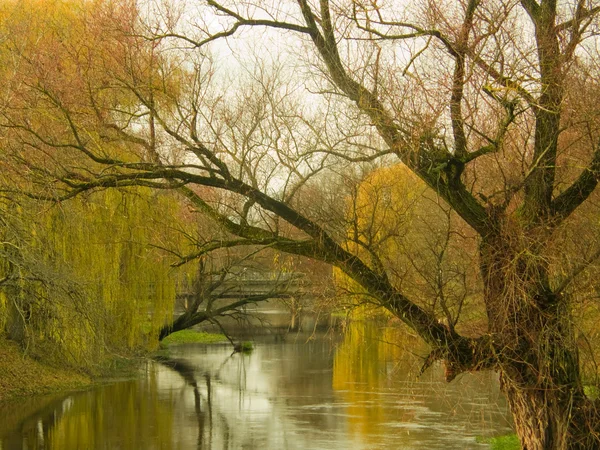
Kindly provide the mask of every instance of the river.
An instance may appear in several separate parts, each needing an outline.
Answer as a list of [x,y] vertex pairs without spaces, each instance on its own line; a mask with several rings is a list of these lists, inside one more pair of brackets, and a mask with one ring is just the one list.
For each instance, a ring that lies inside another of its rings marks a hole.
[[300,449],[305,450],[330,449],[487,449],[477,438],[510,433],[508,412],[494,373],[463,374],[450,384],[443,382],[443,369],[436,365],[418,378],[422,351],[410,338],[399,337],[396,330],[365,323],[355,323],[342,336],[298,334],[288,335],[284,341],[263,337],[257,340],[253,352],[248,354],[232,353],[229,345],[182,345],[171,349],[171,367],[153,361],[145,364],[136,379],[120,380],[69,395],[23,399],[0,405],[0,450],[179,449]]

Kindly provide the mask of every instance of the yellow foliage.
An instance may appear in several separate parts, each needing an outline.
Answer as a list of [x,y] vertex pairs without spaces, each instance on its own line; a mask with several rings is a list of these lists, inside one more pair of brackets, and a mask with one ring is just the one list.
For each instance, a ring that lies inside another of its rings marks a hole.
[[[119,158],[124,161],[139,160],[138,153],[147,151],[145,146],[115,138],[116,129],[137,115],[137,120],[147,120],[146,107],[132,89],[151,99],[156,106],[167,107],[178,94],[181,71],[176,60],[167,64],[158,46],[136,35],[138,8],[133,0],[11,0],[0,3],[0,34],[4,37],[0,50],[0,81],[3,101],[10,102],[11,112],[6,112],[5,121],[22,125],[3,129],[5,146],[0,155],[26,153],[30,164],[79,182],[90,172],[101,169],[80,153],[66,150],[83,140],[87,149],[101,158]],[[25,339],[39,347],[58,347],[60,353],[76,363],[97,360],[107,348],[134,348],[150,344],[145,340],[158,330],[172,313],[176,280],[163,253],[150,247],[151,242],[161,241],[165,247],[184,244],[175,230],[180,212],[171,194],[157,193],[141,187],[124,191],[105,191],[53,206],[46,205],[35,218],[38,206],[28,202],[24,214],[28,239],[34,254],[30,260],[41,260],[22,279],[45,279],[27,283],[11,292],[27,310],[23,321],[29,323]],[[34,170],[24,170],[11,161],[1,181],[52,196],[55,185]],[[0,326],[8,314],[4,302],[0,302]],[[66,167],[75,167],[74,171],[66,173]]]
[[[165,256],[149,246],[158,239],[176,244],[177,235],[167,236],[165,231],[167,224],[161,222],[163,216],[177,221],[177,205],[169,195],[153,192],[146,188],[136,188],[125,192],[114,190],[106,191],[89,198],[70,202],[52,210],[41,225],[47,229],[37,235],[45,236],[44,243],[48,257],[70,268],[71,276],[85,287],[87,295],[85,303],[89,305],[95,302],[106,315],[105,338],[110,345],[132,348],[145,345],[148,334],[156,335],[159,328],[171,317],[175,298],[176,279]],[[77,325],[69,334],[88,332]]]
[[[122,447],[127,448],[158,448],[166,450],[185,448],[182,444],[183,437],[174,436],[172,424],[176,416],[173,402],[156,394],[158,390],[156,378],[150,376],[146,382],[136,380],[118,383],[104,388],[100,396],[94,397],[81,394],[73,403],[66,406],[55,426],[50,429],[48,440],[53,448],[76,448],[81,449]],[[114,414],[114,405],[116,401],[127,406],[118,414]]]
[[43,355],[46,360],[91,367],[103,360],[107,351],[128,352],[157,345],[158,331],[166,322],[172,319],[178,279],[193,268],[171,269],[171,256],[151,245],[155,243],[184,252],[190,252],[185,235],[179,231],[194,225],[184,218],[171,192],[155,192],[148,188],[132,188],[125,191],[110,190],[82,197],[54,206],[45,205],[41,211],[35,203],[24,203],[28,220],[23,220],[27,241],[18,242],[21,254],[12,265],[18,269],[18,277],[0,288],[0,329],[20,329],[18,336],[33,354]]
[[[124,127],[132,121],[142,123],[148,120],[147,107],[150,102],[157,108],[170,108],[179,96],[184,73],[181,62],[172,57],[167,61],[159,45],[142,38],[136,29],[138,14],[135,2],[127,0],[119,1],[100,0],[90,1],[29,0],[6,2],[0,7],[0,34],[6,37],[0,49],[0,80],[6,95],[10,97],[10,106],[16,122],[25,123],[28,130],[45,136],[45,142],[71,142],[75,141],[71,122],[77,124],[77,132],[88,148],[100,156],[111,157],[117,155],[126,160],[133,160],[127,154],[144,151],[137,145],[116,145],[113,125]],[[51,148],[46,150],[46,164],[57,158],[67,166],[76,166],[81,156]]]
[[[418,201],[426,191],[426,185],[405,166],[399,163],[398,165],[377,169],[362,180],[354,197],[349,200],[347,215],[352,225],[348,231],[348,246],[350,251],[363,258],[373,269],[381,262],[392,259],[402,251],[401,245],[404,238],[414,224]],[[364,291],[362,287],[342,273],[338,268],[335,272],[336,285],[346,292],[356,295]],[[368,299],[358,295],[356,301],[360,306],[354,309],[354,315],[365,316],[373,308],[368,306]],[[376,261],[374,256],[365,249],[367,245],[381,261]]]
[[[449,309],[454,301],[463,301],[466,285],[463,275],[470,260],[464,256],[468,232],[454,233],[465,226],[457,219],[453,219],[446,206],[427,185],[402,164],[376,170],[363,179],[357,189],[355,195],[348,203],[347,216],[351,224],[348,230],[347,248],[376,270],[386,272],[392,283],[417,302],[428,303],[436,310],[443,293]],[[355,295],[354,302],[359,305],[355,312],[362,316],[372,310],[362,288],[338,270],[336,274],[336,282],[339,287]]]
[[5,325],[6,325],[7,313],[7,297],[5,292],[4,291],[0,291],[0,329],[4,329]]

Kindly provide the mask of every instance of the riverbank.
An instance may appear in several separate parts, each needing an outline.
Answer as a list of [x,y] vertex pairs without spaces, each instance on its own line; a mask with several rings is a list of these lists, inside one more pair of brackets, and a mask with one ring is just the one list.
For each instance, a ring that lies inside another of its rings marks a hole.
[[62,391],[77,390],[89,385],[93,382],[90,377],[67,370],[47,365],[25,355],[17,344],[0,337],[0,401],[16,397],[28,396]]
[[[133,366],[137,366],[138,360],[121,362],[112,366],[109,370],[98,378],[94,378],[70,370],[49,365],[23,354],[21,348],[14,342],[0,337],[0,402],[12,398],[79,390],[83,389],[106,379],[129,374],[134,370]],[[227,341],[225,335],[197,332],[190,329],[172,334],[160,344],[163,349],[173,345],[192,343],[213,343]]]

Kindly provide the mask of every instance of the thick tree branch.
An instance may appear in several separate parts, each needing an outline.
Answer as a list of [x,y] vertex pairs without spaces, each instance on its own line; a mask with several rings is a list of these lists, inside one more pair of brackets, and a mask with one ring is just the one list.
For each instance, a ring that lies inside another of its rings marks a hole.
[[[362,24],[358,17],[354,8],[354,13],[352,19],[358,28],[371,34],[381,40],[401,40],[425,36],[429,36],[437,39],[446,49],[451,56],[455,58],[459,57],[461,51],[472,60],[474,64],[501,86],[513,90],[526,101],[531,108],[535,110],[537,106],[535,98],[515,80],[504,75],[485,60],[472,49],[467,46],[461,48],[459,44],[451,41],[448,37],[443,35],[439,30],[431,29],[425,29],[414,24],[403,22],[386,21],[381,18],[377,23],[369,19],[368,24]],[[370,23],[375,23],[391,27],[407,28],[415,31],[411,33],[394,34],[389,32],[383,32],[373,27]]]
[[583,1],[580,1],[575,16],[571,19],[556,25],[556,30],[560,32],[566,30],[575,26],[582,21],[591,18],[600,12],[600,6],[597,6],[590,9],[585,8]]
[[[435,316],[427,312],[400,293],[392,286],[386,276],[375,272],[357,257],[345,250],[316,225],[301,216],[287,206],[261,193],[253,192],[247,185],[244,189],[233,191],[255,199],[258,204],[278,215],[313,237],[311,241],[296,241],[274,237],[269,231],[253,228],[249,233],[247,228],[236,224],[213,210],[212,216],[218,219],[231,232],[245,238],[261,235],[265,237],[265,241],[272,248],[294,254],[305,256],[332,264],[338,267],[351,278],[358,282],[371,294],[379,300],[380,304],[396,314],[399,318],[416,331],[430,344],[439,346],[444,345],[469,345],[468,341],[438,322]],[[195,204],[206,210],[210,207],[191,190],[184,188],[187,197]],[[243,239],[237,243],[244,244]],[[227,189],[226,184],[221,187]]]
[[535,26],[535,34],[540,75],[539,81],[541,90],[538,100],[538,108],[535,112],[535,126],[533,156],[529,175],[525,181],[525,196],[523,206],[524,216],[534,225],[547,218],[550,212],[556,172],[556,160],[561,118],[561,107],[564,96],[565,64],[569,62],[564,60],[564,55],[561,55],[557,33],[555,29],[556,15],[556,2],[552,0],[545,0],[539,5],[532,0],[523,0],[522,4],[529,14]]
[[[346,71],[337,48],[337,44],[330,15],[328,1],[324,0],[320,2],[321,12],[320,22],[321,32],[314,13],[306,0],[297,0],[306,23],[306,27],[313,42],[324,63],[333,82],[348,98],[356,103],[359,109],[369,117],[381,136],[392,151],[433,189],[439,193],[453,208],[457,213],[479,233],[483,235],[489,232],[489,224],[486,210],[466,189],[460,180],[462,169],[461,163],[447,165],[451,174],[447,177],[440,177],[438,173],[431,173],[432,163],[423,164],[419,157],[415,157],[412,144],[400,131],[392,116],[386,109],[374,93],[353,79]],[[228,10],[220,9],[223,13],[230,14]],[[254,196],[261,196],[255,192]],[[238,15],[232,12],[234,17]]]
[[531,18],[535,20],[539,14],[540,6],[535,0],[521,0],[521,4]]
[[183,313],[172,322],[162,327],[159,332],[159,341],[164,339],[172,333],[186,329],[207,321],[210,321],[216,318],[232,312],[237,311],[243,306],[271,299],[275,296],[275,292],[259,295],[251,295],[213,310],[197,311],[191,311]]
[[454,138],[455,154],[458,158],[463,158],[467,153],[467,140],[464,127],[464,120],[462,110],[462,103],[464,91],[465,77],[465,61],[468,45],[469,35],[473,25],[473,19],[479,0],[469,0],[466,11],[465,17],[455,47],[455,66],[452,85],[452,92],[450,102],[450,114]]
[[296,24],[287,22],[261,19],[248,19],[243,17],[232,10],[227,8],[213,0],[207,0],[207,4],[213,7],[218,11],[226,15],[235,19],[236,21],[232,26],[218,33],[208,35],[206,38],[199,40],[191,38],[184,34],[170,32],[148,36],[144,35],[138,36],[149,41],[154,41],[171,38],[181,40],[188,43],[194,48],[200,48],[214,41],[234,35],[240,27],[247,26],[263,26],[303,33],[310,34],[310,30],[306,27]]
[[514,121],[518,113],[514,112],[517,105],[517,101],[507,101],[498,97],[492,92],[484,87],[484,89],[490,96],[503,105],[506,111],[506,115],[500,121],[496,135],[493,139],[483,135],[484,138],[488,140],[489,144],[481,147],[477,150],[467,154],[461,159],[465,164],[481,156],[491,153],[497,152],[502,146],[505,137],[509,127]]
[[591,163],[586,167],[575,181],[566,189],[553,199],[551,206],[551,210],[553,217],[557,220],[562,221],[567,217],[590,196],[597,186],[600,178],[600,139],[595,149]]

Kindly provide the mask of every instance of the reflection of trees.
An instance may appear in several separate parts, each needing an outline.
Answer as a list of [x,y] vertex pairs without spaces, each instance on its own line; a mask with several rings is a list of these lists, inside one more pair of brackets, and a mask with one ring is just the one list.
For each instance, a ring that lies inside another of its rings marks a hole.
[[[184,359],[161,357],[157,361],[178,373],[193,390],[194,408],[197,425],[197,449],[225,448],[254,448],[259,445],[245,427],[244,422],[246,418],[244,407],[246,393],[245,389],[246,383],[245,358],[243,354],[233,353],[225,357],[215,369],[203,369]],[[233,363],[237,376],[235,380],[223,380],[220,372]],[[239,411],[228,407],[223,397],[233,401],[238,400]]]
[[277,368],[277,375],[276,393],[284,398],[294,397],[300,406],[312,404],[316,402],[328,402],[332,400],[331,383],[332,362],[330,357],[331,353],[331,342],[321,339],[316,339],[308,342],[300,341],[299,345],[293,345],[270,346],[263,349],[263,360],[280,359],[281,363]]
[[[162,398],[157,387],[158,379],[151,371],[147,379],[122,382],[78,395],[71,408],[57,425],[52,437],[53,449],[64,448],[159,448],[169,450],[176,447],[172,430],[172,424],[174,417],[174,401]],[[120,405],[120,410],[115,409],[115,405]]]
[[61,419],[63,411],[70,405],[69,399],[65,399],[61,397],[51,396],[38,399],[25,399],[16,404],[0,405],[0,448],[14,450],[25,448],[44,448],[50,429]]
[[[339,347],[334,358],[333,388],[339,391],[348,404],[347,409],[351,430],[361,435],[368,441],[370,435],[376,435],[381,423],[396,417],[396,412],[390,403],[378,402],[377,392],[389,386],[396,371],[395,362],[400,359],[402,351],[400,347],[389,345],[384,341],[392,342],[389,329],[380,329],[372,324],[364,322],[354,323],[347,329],[343,343]],[[407,374],[414,373],[414,368],[408,366],[403,368],[402,372]],[[413,421],[415,417],[403,417],[403,420]]]
[[[209,449],[212,435],[212,418],[213,414],[211,388],[211,375],[207,373],[204,374],[204,379],[206,386],[206,390],[207,394],[204,402],[199,390],[195,367],[186,360],[164,357],[155,358],[160,363],[178,373],[185,380],[186,384],[193,388],[194,398],[194,409],[198,426],[197,449],[203,449],[205,429],[207,425],[206,414],[208,415],[208,442],[206,442]],[[203,411],[203,403],[206,404],[206,411]]]
[[[464,377],[447,387],[442,381],[440,371],[428,371],[423,379],[416,381],[420,361],[399,348],[383,342],[400,338],[394,330],[378,328],[375,324],[353,323],[334,354],[331,342],[319,339],[306,343],[258,346],[252,355],[231,354],[228,346],[200,347],[181,347],[174,351],[178,358],[161,361],[162,365],[151,365],[139,380],[127,381],[72,396],[68,402],[49,406],[54,418],[53,424],[44,425],[43,439],[51,449],[156,449],[287,448],[314,448],[317,442],[347,448],[401,447],[428,448],[427,444],[438,444],[444,436],[457,446],[456,439],[473,439],[473,434],[485,434],[479,413],[495,428],[501,419],[486,409],[470,405],[497,402],[476,377]],[[41,448],[41,441],[36,435],[40,414],[30,420],[29,448]],[[22,447],[4,445],[3,450]]]
[[[334,357],[333,372],[333,387],[346,403],[346,411],[350,428],[368,446],[382,445],[386,439],[381,427],[393,425],[397,438],[409,446],[423,443],[426,439],[437,440],[440,433],[453,433],[457,438],[469,434],[474,435],[485,434],[488,425],[505,421],[506,404],[498,396],[496,379],[487,374],[465,375],[452,386],[444,384],[441,369],[425,373],[423,377],[418,379],[422,359],[407,349],[418,352],[419,348],[414,339],[399,329],[384,327],[372,322],[353,322],[345,334],[343,343],[339,346]],[[427,349],[422,349],[421,353],[425,354]]]
[[[210,429],[208,421],[212,420],[213,434],[217,438],[224,434],[228,435],[230,448],[241,448],[244,444],[249,448],[280,448],[291,439],[297,448],[304,448],[300,443],[304,443],[306,448],[323,436],[322,432],[343,434],[345,430],[345,419],[331,414],[323,414],[324,411],[330,411],[335,401],[331,385],[332,361],[332,347],[329,341],[317,339],[306,343],[302,340],[297,345],[275,344],[259,346],[250,356],[238,354],[229,357],[226,351],[212,350],[209,354],[187,353],[183,351],[179,356],[185,357],[194,369],[205,416],[205,430]],[[213,410],[209,419],[207,400],[209,392],[212,396],[210,403]],[[210,391],[206,382],[207,374],[210,381]],[[206,449],[207,435],[205,431],[204,444]]]
[[13,428],[18,434],[20,443],[4,441],[4,448],[12,449],[111,449],[115,448],[134,449],[157,449],[170,450],[181,447],[177,442],[178,437],[173,434],[173,426],[175,406],[173,398],[163,398],[158,387],[158,380],[155,373],[150,369],[147,377],[140,380],[124,381],[98,389],[73,395],[56,403],[51,403],[42,411],[38,411],[29,418],[23,421],[20,427]]

